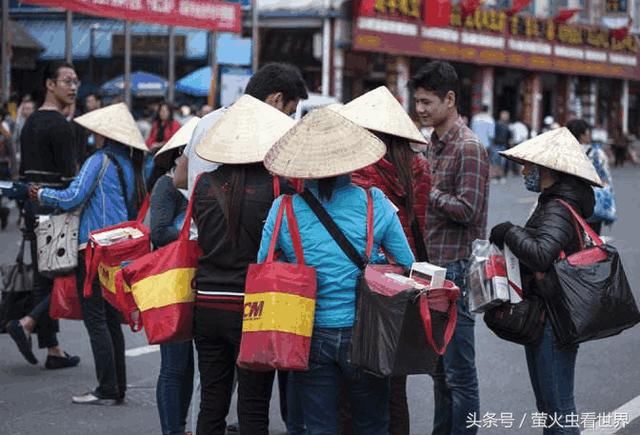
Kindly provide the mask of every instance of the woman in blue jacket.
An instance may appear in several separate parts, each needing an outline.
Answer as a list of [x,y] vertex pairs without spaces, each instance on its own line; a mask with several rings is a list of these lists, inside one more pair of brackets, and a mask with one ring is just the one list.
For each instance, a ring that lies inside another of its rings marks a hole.
[[92,391],[72,398],[73,403],[110,405],[123,403],[126,387],[124,340],[118,311],[103,299],[97,279],[92,283],[92,297],[84,298],[81,293],[85,274],[84,253],[90,232],[126,221],[134,218],[145,194],[142,172],[143,151],[147,148],[130,112],[124,104],[120,103],[96,110],[74,120],[96,135],[96,144],[99,150],[86,160],[78,174],[65,190],[32,187],[30,194],[42,204],[66,211],[81,209],[80,224],[78,239],[80,252],[78,260],[77,278],[83,318],[90,340],[95,364],[98,387]]
[[[343,382],[347,388],[352,411],[355,433],[363,435],[377,435],[388,434],[389,379],[377,377],[359,370],[348,362],[348,354],[355,317],[356,285],[362,272],[344,253],[301,196],[293,195],[293,207],[300,231],[306,264],[315,268],[318,285],[315,317],[308,371],[293,373],[293,387],[302,404],[305,424],[309,435],[337,434],[339,429],[338,414],[339,389]],[[359,252],[364,254],[366,241],[367,195],[365,190],[351,183],[350,173],[374,163],[386,153],[385,145],[373,135],[330,109],[318,109],[308,115],[284,136],[270,151],[265,159],[265,165],[272,173],[287,177],[308,179],[304,185],[321,204],[347,238]],[[401,265],[410,268],[414,258],[393,205],[378,188],[372,188],[373,210],[373,257],[382,248]],[[282,198],[278,198],[272,206],[264,227],[258,260],[264,262],[274,229],[275,220]],[[276,243],[286,262],[297,262],[285,218]]]

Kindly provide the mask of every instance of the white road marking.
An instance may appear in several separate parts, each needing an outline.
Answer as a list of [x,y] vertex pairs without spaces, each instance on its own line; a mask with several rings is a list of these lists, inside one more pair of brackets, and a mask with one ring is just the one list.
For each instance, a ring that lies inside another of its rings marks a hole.
[[[631,424],[636,419],[640,416],[640,396],[638,396],[608,414],[610,416],[624,416],[627,425]],[[596,429],[591,429],[580,432],[586,435],[612,435],[623,430],[622,428],[608,427],[602,427],[605,426],[612,426],[612,422],[614,418],[609,419],[606,417],[600,416],[597,420],[595,425]]]
[[159,351],[160,348],[159,345],[148,345],[146,346],[145,346],[129,349],[125,351],[125,355],[129,357],[134,357],[142,355]]

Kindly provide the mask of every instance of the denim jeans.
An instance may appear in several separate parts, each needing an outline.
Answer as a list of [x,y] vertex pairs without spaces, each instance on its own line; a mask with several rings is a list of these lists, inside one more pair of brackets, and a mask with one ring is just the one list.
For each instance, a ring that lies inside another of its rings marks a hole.
[[[574,398],[574,380],[575,368],[578,346],[567,349],[558,349],[550,322],[547,321],[544,330],[543,335],[539,342],[534,345],[525,345],[525,350],[530,379],[536,399],[536,406],[539,412],[548,414],[547,427],[543,430],[544,435],[559,434],[580,434],[580,427],[565,427],[565,415],[572,415],[574,420],[577,413]],[[571,426],[571,417],[567,425]]]
[[[121,315],[117,310],[104,300],[100,286],[96,277],[92,283],[92,296],[88,298],[83,297],[82,283],[84,282],[85,272],[85,267],[77,267],[76,272],[83,321],[88,333],[92,350],[98,383],[95,393],[100,397],[111,399],[124,398],[126,387],[126,374],[124,337],[121,327]],[[79,253],[79,264],[84,265],[84,253]]]
[[464,284],[468,261],[462,260],[446,265],[447,273],[446,278],[457,284],[463,292],[463,296],[458,300],[457,310],[458,314],[456,327],[452,338],[443,357],[439,359],[436,371],[432,376],[434,383],[434,401],[435,405],[433,435],[446,435],[473,434],[477,433],[477,428],[472,427],[467,423],[470,414],[479,415],[479,390],[475,360],[474,317],[469,311],[466,301],[466,293]]
[[185,431],[186,421],[193,388],[193,374],[194,370],[193,349],[191,340],[177,343],[160,344],[161,363],[156,392],[157,403],[163,435],[183,435]]
[[387,435],[389,420],[389,378],[381,378],[364,372],[351,365],[348,360],[348,356],[352,334],[352,328],[315,328],[313,332],[308,371],[292,373],[293,387],[302,407],[303,416],[308,435],[335,435],[339,433],[339,417],[338,406],[340,389],[343,382],[347,390],[352,412],[354,429],[357,435]]

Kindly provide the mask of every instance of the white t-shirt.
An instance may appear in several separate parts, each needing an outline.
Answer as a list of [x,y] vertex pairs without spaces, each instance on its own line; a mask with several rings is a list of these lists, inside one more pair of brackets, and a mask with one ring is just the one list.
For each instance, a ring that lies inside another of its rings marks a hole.
[[203,137],[217,122],[227,109],[221,108],[204,116],[198,123],[194,131],[190,140],[185,148],[184,153],[188,160],[188,176],[187,185],[188,197],[190,198],[197,176],[202,173],[216,170],[221,164],[208,161],[203,159],[196,154],[195,147]]

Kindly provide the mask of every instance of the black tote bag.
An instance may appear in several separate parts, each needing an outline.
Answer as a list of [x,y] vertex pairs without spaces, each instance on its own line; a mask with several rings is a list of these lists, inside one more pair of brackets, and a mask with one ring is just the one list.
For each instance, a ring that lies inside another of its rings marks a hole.
[[579,240],[583,240],[583,230],[595,245],[568,256],[562,255],[555,263],[551,272],[557,280],[559,290],[545,296],[545,304],[558,344],[563,347],[575,345],[584,342],[616,335],[640,322],[640,314],[617,251],[613,246],[605,244],[576,211],[566,202],[559,200],[571,213],[576,224],[576,228],[580,229]]

